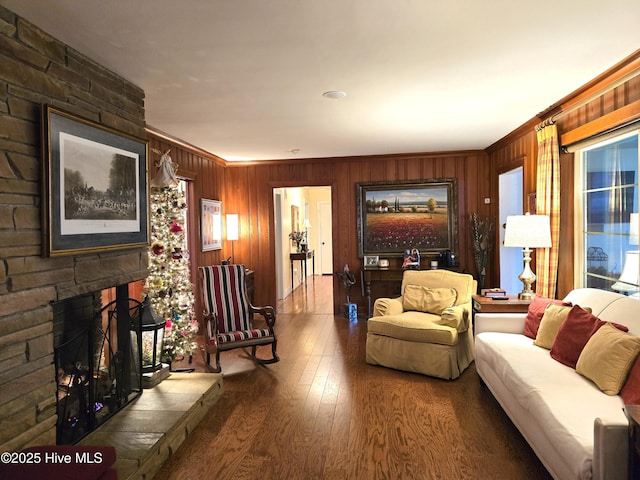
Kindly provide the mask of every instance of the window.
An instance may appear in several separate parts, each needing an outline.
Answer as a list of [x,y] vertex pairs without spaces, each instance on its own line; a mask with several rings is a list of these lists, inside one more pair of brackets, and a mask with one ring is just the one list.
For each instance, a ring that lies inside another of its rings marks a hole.
[[639,179],[640,163],[638,151],[638,130],[582,148],[579,152],[580,163],[577,172],[580,178],[580,210],[581,225],[578,231],[580,235],[578,253],[581,257],[578,261],[579,277],[583,286],[615,291],[629,295],[638,294],[640,269],[638,246]]

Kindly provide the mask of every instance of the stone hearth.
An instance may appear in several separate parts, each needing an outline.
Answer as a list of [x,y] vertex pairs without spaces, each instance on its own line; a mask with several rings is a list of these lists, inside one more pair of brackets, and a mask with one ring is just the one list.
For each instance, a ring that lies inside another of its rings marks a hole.
[[117,460],[115,465],[119,480],[151,480],[171,454],[176,451],[192,432],[223,393],[223,382],[221,374],[202,373],[172,373],[169,377],[153,388],[144,390],[144,394],[139,397],[85,438],[79,443],[85,445],[112,445],[116,448]]

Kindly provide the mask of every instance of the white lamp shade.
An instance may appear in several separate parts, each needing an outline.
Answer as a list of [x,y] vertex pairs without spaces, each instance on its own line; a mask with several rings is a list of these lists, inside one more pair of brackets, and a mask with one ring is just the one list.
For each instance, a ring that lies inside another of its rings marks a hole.
[[527,214],[525,215],[507,216],[504,243],[504,247],[539,248],[547,248],[552,247],[550,229],[550,220],[548,215],[531,215]]
[[630,213],[630,239],[629,241],[630,245],[639,245],[640,217],[639,213]]
[[238,215],[236,214],[226,214],[226,234],[227,240],[233,241],[238,240],[239,236]]
[[639,290],[640,260],[640,251],[627,251],[625,257],[625,261],[622,272],[616,283],[612,285],[611,289],[622,292],[636,292]]

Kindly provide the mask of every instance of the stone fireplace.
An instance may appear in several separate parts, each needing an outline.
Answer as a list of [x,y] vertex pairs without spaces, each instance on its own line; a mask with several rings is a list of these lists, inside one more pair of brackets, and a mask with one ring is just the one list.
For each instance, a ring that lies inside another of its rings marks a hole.
[[[0,426],[0,451],[16,451],[32,445],[56,444],[58,416],[58,380],[54,350],[65,338],[65,327],[53,326],[60,301],[81,305],[80,309],[95,313],[102,290],[143,280],[147,275],[148,258],[147,247],[97,250],[53,257],[43,256],[43,239],[47,236],[42,223],[42,185],[46,183],[41,170],[42,144],[41,104],[46,103],[144,141],[147,137],[144,104],[144,90],[109,70],[0,5],[0,29],[3,45],[3,75],[0,79],[0,91],[4,108],[0,117],[0,183],[2,187],[0,197]],[[108,369],[119,369],[120,357],[109,360]],[[121,388],[110,381],[103,389],[109,392]],[[90,356],[70,362],[85,367]],[[106,393],[106,403],[117,401]]]
[[73,297],[53,304],[53,325],[57,420],[56,429],[56,444],[74,444],[117,413],[142,392],[141,377],[141,360],[137,327],[141,303],[127,298],[129,288],[125,285],[115,289],[116,299],[109,302],[113,289]]

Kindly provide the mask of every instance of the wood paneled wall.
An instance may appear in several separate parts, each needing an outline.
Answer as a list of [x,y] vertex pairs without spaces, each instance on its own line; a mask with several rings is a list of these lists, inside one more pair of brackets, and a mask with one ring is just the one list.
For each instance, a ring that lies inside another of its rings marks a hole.
[[[306,159],[245,164],[224,163],[218,158],[150,132],[151,178],[155,173],[159,154],[153,153],[153,149],[163,152],[171,148],[170,157],[179,165],[178,174],[192,181],[189,215],[192,234],[190,238],[192,273],[196,289],[197,312],[201,311],[199,286],[197,282],[197,265],[218,263],[231,254],[231,246],[225,241],[222,251],[200,252],[199,201],[202,197],[222,200],[224,213],[238,213],[240,225],[240,239],[235,242],[235,260],[255,270],[256,289],[255,300],[257,304],[276,304],[276,281],[273,189],[277,187],[330,186],[332,190],[333,247],[333,271],[341,271],[346,263],[358,277],[358,284],[351,290],[351,299],[359,304],[359,311],[365,313],[365,300],[361,295],[359,276],[362,262],[358,255],[356,184],[360,182],[408,180],[449,177],[457,178],[458,202],[458,245],[460,263],[469,273],[476,274],[470,245],[469,216],[473,211],[482,216],[489,216],[490,205],[485,205],[484,199],[492,196],[487,155],[480,151],[430,154],[396,155],[319,159]],[[334,282],[334,311],[340,312],[345,299],[345,293],[336,278]]]
[[[492,188],[497,192],[498,175],[522,164],[524,168],[524,190],[523,207],[527,210],[526,199],[527,195],[536,191],[537,140],[534,127],[543,120],[553,117],[558,128],[558,132],[561,138],[568,137],[581,140],[597,135],[640,117],[640,76],[624,81],[626,77],[640,70],[640,50],[605,72],[578,90],[570,94],[487,149],[490,162]],[[574,178],[574,154],[561,152],[560,159],[561,181],[561,233],[559,249],[558,287],[556,296],[563,297],[575,286],[573,266],[575,221],[574,216],[575,183]],[[490,212],[493,218],[498,218],[498,204],[494,203]],[[498,259],[494,257],[494,269],[498,270]]]
[[[363,264],[358,256],[356,184],[360,182],[408,180],[433,178],[456,177],[458,190],[459,256],[461,264],[471,273],[476,273],[469,243],[468,217],[472,211],[487,216],[490,210],[484,204],[484,198],[490,196],[489,170],[485,153],[476,151],[454,153],[298,160],[260,163],[248,165],[229,165],[226,172],[225,204],[241,216],[242,228],[235,257],[256,271],[256,302],[274,302],[276,297],[273,220],[273,187],[330,186],[332,190],[333,244],[333,270],[341,271],[346,263],[358,275]],[[346,295],[336,278],[334,284],[334,312],[340,312]],[[359,312],[364,312],[365,305],[359,282],[351,292],[351,299],[359,304]]]

